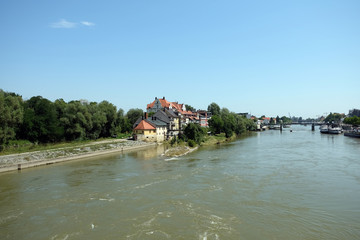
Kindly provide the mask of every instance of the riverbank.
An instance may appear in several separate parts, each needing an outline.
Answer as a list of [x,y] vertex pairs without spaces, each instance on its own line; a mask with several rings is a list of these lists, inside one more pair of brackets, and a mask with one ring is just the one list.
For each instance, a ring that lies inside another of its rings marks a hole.
[[4,172],[33,167],[48,165],[62,162],[108,154],[125,151],[131,151],[147,147],[156,145],[156,143],[150,143],[137,141],[133,141],[121,139],[115,139],[113,140],[108,140],[97,142],[91,142],[86,144],[80,145],[73,147],[69,147],[53,149],[15,154],[6,155],[0,156],[0,172]]
[[[0,173],[22,169],[47,165],[85,158],[125,151],[133,151],[138,149],[156,145],[156,143],[152,143],[139,141],[133,141],[122,139],[111,139],[95,142],[90,142],[78,145],[68,147],[49,149],[37,151],[5,155],[0,156]],[[194,148],[179,144],[181,145],[169,146],[164,155],[168,157],[177,157],[185,155],[197,150],[200,146],[192,147]],[[220,135],[206,136],[201,146],[207,146],[225,143],[236,139],[235,135],[230,138],[226,138],[224,134],[218,134]]]

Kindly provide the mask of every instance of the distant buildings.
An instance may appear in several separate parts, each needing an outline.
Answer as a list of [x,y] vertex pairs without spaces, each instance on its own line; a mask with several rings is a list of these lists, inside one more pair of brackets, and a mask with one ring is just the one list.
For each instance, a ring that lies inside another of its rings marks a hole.
[[349,110],[349,112],[348,116],[350,117],[354,117],[355,116],[360,117],[360,109],[351,109],[353,110]]
[[134,133],[137,139],[145,141],[161,142],[176,136],[185,128],[187,124],[192,123],[196,123],[203,127],[208,127],[208,121],[212,114],[204,110],[199,110],[195,112],[190,111],[186,111],[184,104],[180,104],[177,102],[170,102],[164,98],[159,98],[155,97],[155,100],[149,104],[147,104],[146,113],[136,121],[133,127]]

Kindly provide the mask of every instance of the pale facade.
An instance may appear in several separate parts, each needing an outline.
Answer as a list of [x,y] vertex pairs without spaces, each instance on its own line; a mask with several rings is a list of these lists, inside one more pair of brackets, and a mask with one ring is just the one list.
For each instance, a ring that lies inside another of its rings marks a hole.
[[137,139],[137,140],[151,142],[156,142],[157,140],[157,135],[156,130],[134,130],[135,135],[136,133]]

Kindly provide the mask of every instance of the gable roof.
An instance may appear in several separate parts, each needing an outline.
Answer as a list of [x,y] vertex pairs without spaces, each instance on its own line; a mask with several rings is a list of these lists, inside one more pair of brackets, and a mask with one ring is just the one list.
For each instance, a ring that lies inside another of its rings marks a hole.
[[161,120],[156,118],[156,117],[153,118],[145,120],[152,125],[158,127],[166,127],[167,125],[167,123]]
[[165,108],[169,108],[170,104],[171,103],[164,98],[160,99],[158,99],[156,98],[153,102],[147,105],[147,109],[152,108],[153,108],[156,100],[159,100],[161,104],[162,107]]
[[136,130],[156,130],[156,128],[150,123],[144,120],[143,120],[133,129]]
[[164,122],[169,123],[170,123],[170,119],[169,118],[165,112],[161,110],[157,111],[153,116],[154,118],[155,116],[157,120],[158,119]]
[[183,107],[183,104],[180,104],[176,102],[170,102],[165,99],[165,97],[161,98],[155,98],[155,99],[152,103],[148,104],[147,105],[147,109],[155,107],[154,106],[156,101],[159,100],[160,103],[162,108],[170,108],[170,104],[171,106],[171,107],[176,109],[177,111],[181,111]]
[[177,118],[180,116],[176,115],[174,111],[172,110],[174,109],[165,109],[165,113],[166,113],[168,117]]

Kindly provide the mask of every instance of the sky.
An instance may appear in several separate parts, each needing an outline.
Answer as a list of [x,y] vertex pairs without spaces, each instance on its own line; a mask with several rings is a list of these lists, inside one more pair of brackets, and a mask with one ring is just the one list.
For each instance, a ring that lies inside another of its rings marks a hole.
[[22,95],[25,100],[35,96],[41,96],[52,101],[61,98],[67,101],[84,99],[97,102],[105,100],[126,111],[132,108],[143,108],[157,97],[190,105],[198,109],[206,109],[212,101],[235,112],[248,112],[256,116],[288,116],[317,117],[331,112],[346,113],[351,109],[360,107],[360,1],[305,0],[290,1],[191,0],[171,1],[167,0],[101,1],[65,0],[7,1],[0,1],[0,89]]

